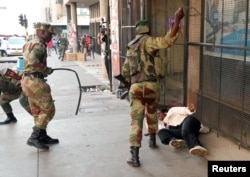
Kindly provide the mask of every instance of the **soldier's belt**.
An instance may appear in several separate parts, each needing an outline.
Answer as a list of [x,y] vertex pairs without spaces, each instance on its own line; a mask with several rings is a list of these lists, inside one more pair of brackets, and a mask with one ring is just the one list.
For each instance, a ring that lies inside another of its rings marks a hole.
[[148,79],[150,80],[146,80],[144,81],[153,82],[157,82],[159,80],[155,79]]
[[24,73],[24,77],[32,77],[37,78],[44,79],[44,75],[42,73],[38,72],[33,72],[35,73]]
[[135,83],[146,82],[158,82],[160,80],[156,79],[147,79],[149,80],[144,80],[135,82]]

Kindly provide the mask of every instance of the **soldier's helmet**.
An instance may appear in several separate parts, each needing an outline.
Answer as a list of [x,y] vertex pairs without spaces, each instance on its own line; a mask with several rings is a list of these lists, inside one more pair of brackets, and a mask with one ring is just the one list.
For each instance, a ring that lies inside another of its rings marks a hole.
[[143,20],[136,22],[135,27],[136,29],[136,33],[139,34],[148,33],[149,31],[149,24],[147,20]]
[[46,30],[53,34],[55,34],[55,31],[54,33],[52,26],[48,23],[44,23],[38,22],[34,24],[35,31],[36,30]]

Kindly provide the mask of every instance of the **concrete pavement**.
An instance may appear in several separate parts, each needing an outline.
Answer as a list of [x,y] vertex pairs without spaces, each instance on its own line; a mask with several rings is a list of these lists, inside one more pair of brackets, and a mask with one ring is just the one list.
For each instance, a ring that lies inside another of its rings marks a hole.
[[[239,148],[235,143],[213,132],[200,137],[202,143],[207,147],[209,154],[206,158],[197,156],[190,155],[185,147],[177,150],[173,150],[157,141],[158,148],[154,149],[150,149],[147,145],[148,137],[143,137],[142,147],[140,151],[141,168],[134,168],[127,165],[125,160],[129,157],[128,136],[130,126],[129,109],[129,102],[118,99],[115,94],[108,91],[92,90],[94,92],[83,92],[79,112],[75,115],[76,108],[79,95],[79,89],[76,77],[73,72],[65,71],[56,71],[48,77],[48,82],[51,86],[52,92],[56,107],[56,114],[54,118],[50,123],[47,130],[49,135],[60,140],[60,144],[51,146],[49,151],[39,151],[33,147],[27,145],[26,142],[30,135],[32,130],[33,122],[32,117],[21,108],[17,100],[12,102],[14,113],[19,121],[15,124],[0,126],[0,135],[1,139],[0,152],[0,177],[119,177],[167,177],[165,176],[180,177],[186,176],[195,177],[207,177],[207,160],[249,160],[250,151],[243,148]],[[67,61],[61,62],[54,53],[48,60],[48,65],[54,68],[69,68],[77,71],[81,81],[81,85],[86,88],[96,86],[95,88],[106,87],[108,83],[107,79],[102,78],[101,67],[101,57],[96,55],[96,59],[87,58],[87,61]],[[1,109],[0,116],[1,121],[6,118]]]

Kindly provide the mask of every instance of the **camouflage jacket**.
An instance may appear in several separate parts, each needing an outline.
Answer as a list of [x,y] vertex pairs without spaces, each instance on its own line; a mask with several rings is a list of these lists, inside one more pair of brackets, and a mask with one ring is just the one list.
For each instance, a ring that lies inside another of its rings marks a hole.
[[26,43],[23,48],[24,66],[24,73],[30,73],[39,72],[46,76],[52,72],[52,69],[49,67],[47,67],[47,52],[46,48],[47,48],[46,42],[35,37],[34,39]]
[[[165,36],[161,37],[152,37],[146,34],[144,35],[137,35],[135,39],[130,42],[127,47],[126,59],[122,67],[122,74],[126,81],[133,83],[145,81],[154,81],[158,79],[155,69],[154,63],[152,56],[155,56],[155,53],[160,49],[169,48],[173,45],[177,38],[178,38],[179,34],[171,38],[169,35],[170,33],[169,31]],[[138,55],[138,51],[139,53],[139,61],[133,61],[135,60],[135,56]]]
[[58,43],[59,47],[60,46],[62,45],[67,47],[69,43],[67,39],[65,38],[59,38]]
[[1,72],[0,70],[0,92],[13,94],[21,92],[21,88],[22,87],[18,86],[18,82],[20,81],[11,78],[5,77]]

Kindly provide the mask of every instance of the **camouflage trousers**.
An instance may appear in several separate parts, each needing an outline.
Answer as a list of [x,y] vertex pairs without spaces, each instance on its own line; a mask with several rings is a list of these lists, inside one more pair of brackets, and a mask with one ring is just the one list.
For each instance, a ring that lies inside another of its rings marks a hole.
[[29,104],[28,97],[24,94],[26,93],[22,92],[19,98],[19,102],[24,109],[31,115],[32,115],[31,110]]
[[67,46],[63,45],[62,44],[59,48],[59,57],[63,58],[61,59],[63,60],[64,59],[65,51],[67,50]]
[[10,104],[10,102],[19,98],[22,91],[21,88],[16,90],[18,91],[14,93],[10,93],[6,92],[0,94],[0,104],[2,108],[5,113],[10,113],[12,112],[12,108]]
[[22,89],[26,96],[27,94],[29,104],[30,106],[31,112],[34,118],[35,124],[36,127],[42,129],[46,129],[48,124],[53,118],[55,114],[55,107],[53,99],[52,99],[50,86],[43,80],[41,79],[28,77],[24,77],[21,83]]
[[129,141],[131,146],[141,147],[142,136],[143,124],[144,117],[146,117],[146,119],[148,126],[148,133],[155,133],[158,131],[158,127],[157,108],[159,103],[160,95],[160,84],[157,82],[153,82],[143,81],[145,82],[136,83],[131,86],[129,93],[130,103],[130,107],[131,125]]

